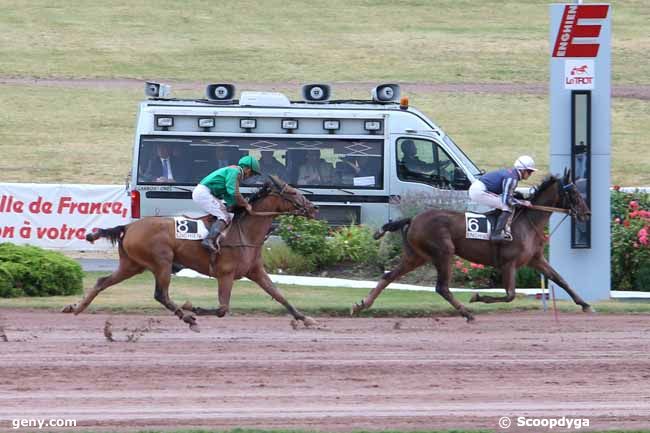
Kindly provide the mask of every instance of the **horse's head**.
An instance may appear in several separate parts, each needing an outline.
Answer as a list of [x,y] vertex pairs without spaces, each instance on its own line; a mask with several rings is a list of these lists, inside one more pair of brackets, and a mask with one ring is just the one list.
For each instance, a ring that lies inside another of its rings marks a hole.
[[316,218],[318,210],[316,206],[312,203],[298,190],[294,188],[276,176],[268,176],[269,180],[264,185],[258,193],[263,196],[274,198],[273,209],[267,209],[277,212],[284,212],[307,217],[308,218]]
[[571,181],[571,173],[570,169],[566,169],[562,178],[558,179],[560,195],[560,207],[567,209],[569,209],[571,215],[576,217],[578,220],[583,222],[587,220],[591,214],[590,210],[582,195],[578,190],[575,183]]
[[549,176],[543,180],[541,184],[537,187],[531,201],[535,204],[540,204],[548,206],[552,206],[568,210],[571,215],[577,217],[580,221],[584,221],[588,219],[591,213],[587,204],[575,185],[571,180],[571,175],[570,170],[566,169],[562,177],[554,176]]

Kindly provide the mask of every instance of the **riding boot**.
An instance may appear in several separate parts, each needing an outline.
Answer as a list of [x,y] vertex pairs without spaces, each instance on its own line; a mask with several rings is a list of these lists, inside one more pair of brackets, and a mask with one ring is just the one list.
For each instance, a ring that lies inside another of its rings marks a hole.
[[510,232],[510,224],[511,220],[512,212],[506,211],[502,211],[497,222],[494,232],[490,240],[497,241],[512,241],[512,236]]
[[207,249],[211,253],[215,253],[218,251],[216,245],[216,241],[222,231],[225,227],[225,222],[221,220],[216,220],[211,226],[209,230],[208,236],[202,240],[202,246]]

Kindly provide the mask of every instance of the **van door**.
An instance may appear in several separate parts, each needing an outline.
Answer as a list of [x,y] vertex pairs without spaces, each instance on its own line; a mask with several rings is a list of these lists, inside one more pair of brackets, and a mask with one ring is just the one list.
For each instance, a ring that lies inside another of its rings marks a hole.
[[[437,190],[467,190],[471,183],[463,168],[452,156],[438,140],[428,137],[409,135],[396,135],[391,139],[390,194],[394,199],[407,195],[430,194]],[[391,219],[399,218],[401,215],[396,206],[391,206]]]

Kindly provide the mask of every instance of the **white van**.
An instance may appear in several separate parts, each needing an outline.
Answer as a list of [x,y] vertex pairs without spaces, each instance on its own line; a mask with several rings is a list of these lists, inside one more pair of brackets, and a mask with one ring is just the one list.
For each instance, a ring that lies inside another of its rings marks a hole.
[[[208,99],[184,100],[168,98],[168,86],[147,82],[146,91],[151,98],[140,103],[135,138],[131,179],[132,217],[177,215],[197,211],[191,199],[192,188],[205,176],[217,168],[237,163],[240,157],[249,154],[259,159],[264,174],[275,174],[302,190],[320,209],[320,217],[335,225],[354,222],[380,224],[399,216],[391,199],[407,193],[430,192],[440,189],[467,190],[472,182],[481,172],[448,135],[423,114],[408,105],[408,98],[399,99],[399,86],[390,84],[373,88],[371,100],[329,100],[330,86],[318,84],[303,86],[303,101],[290,101],[284,94],[263,92],[242,92],[237,101],[234,86],[226,84],[208,85]],[[264,181],[261,177],[248,180],[241,192],[250,193]]]

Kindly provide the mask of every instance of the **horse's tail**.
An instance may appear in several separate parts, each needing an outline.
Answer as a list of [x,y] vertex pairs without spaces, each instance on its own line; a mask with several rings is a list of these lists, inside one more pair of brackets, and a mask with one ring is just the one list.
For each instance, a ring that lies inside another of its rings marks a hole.
[[121,245],[122,240],[126,231],[126,225],[120,225],[112,228],[106,229],[99,229],[92,233],[86,234],[86,240],[91,243],[101,238],[107,238],[113,246],[117,243]]
[[389,222],[383,225],[380,230],[377,230],[372,237],[376,240],[380,239],[387,232],[394,232],[398,230],[402,229],[403,237],[406,229],[411,222],[411,218],[407,218],[396,221]]

